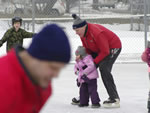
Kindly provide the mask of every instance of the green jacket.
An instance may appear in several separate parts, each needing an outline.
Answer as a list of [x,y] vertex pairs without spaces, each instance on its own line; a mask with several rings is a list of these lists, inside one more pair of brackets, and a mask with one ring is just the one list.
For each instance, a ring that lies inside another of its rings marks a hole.
[[8,29],[0,41],[0,46],[4,45],[2,44],[6,42],[7,42],[7,52],[13,47],[17,45],[21,45],[22,47],[23,43],[23,39],[26,38],[32,38],[34,34],[35,33],[28,32],[23,29],[19,28],[19,29],[16,33],[15,28],[11,28],[9,29]]

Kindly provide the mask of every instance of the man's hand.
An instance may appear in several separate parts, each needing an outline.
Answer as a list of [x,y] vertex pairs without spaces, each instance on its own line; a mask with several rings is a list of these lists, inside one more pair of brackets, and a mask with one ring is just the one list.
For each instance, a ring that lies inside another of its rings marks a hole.
[[0,47],[4,44],[2,43],[4,42],[0,41]]

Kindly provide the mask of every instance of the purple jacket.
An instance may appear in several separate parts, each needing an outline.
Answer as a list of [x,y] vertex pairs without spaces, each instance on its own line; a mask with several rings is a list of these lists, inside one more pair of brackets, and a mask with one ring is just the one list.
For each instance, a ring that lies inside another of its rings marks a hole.
[[81,84],[82,83],[85,81],[81,79],[81,76],[85,74],[86,74],[89,79],[92,80],[90,79],[94,79],[98,78],[99,74],[98,76],[98,72],[95,66],[94,61],[91,55],[87,55],[87,56],[83,58],[83,59],[76,62],[74,70],[75,70],[75,73],[78,73],[78,80]]

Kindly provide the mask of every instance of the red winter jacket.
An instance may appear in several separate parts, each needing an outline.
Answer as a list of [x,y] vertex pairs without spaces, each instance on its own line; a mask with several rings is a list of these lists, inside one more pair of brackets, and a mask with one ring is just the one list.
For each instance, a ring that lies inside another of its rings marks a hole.
[[51,94],[51,84],[47,89],[43,89],[33,84],[29,77],[24,70],[24,69],[20,63],[17,54],[18,53],[14,50],[12,50],[5,56],[1,58],[0,59],[0,100],[0,113],[39,113],[40,110],[48,98]]
[[109,55],[110,49],[117,48],[121,48],[121,42],[117,35],[111,31],[106,28],[102,26],[101,25],[88,23],[88,26],[87,31],[85,37],[80,37],[83,45],[86,49],[89,54],[93,53],[97,53],[98,55],[94,60],[95,63],[97,64],[101,61],[107,56]]

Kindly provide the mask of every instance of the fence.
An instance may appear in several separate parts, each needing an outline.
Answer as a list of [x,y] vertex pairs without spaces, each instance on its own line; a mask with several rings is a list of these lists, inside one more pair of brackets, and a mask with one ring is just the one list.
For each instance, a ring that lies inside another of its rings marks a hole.
[[[45,24],[52,23],[56,23],[65,28],[65,30],[70,38],[71,43],[72,47],[72,54],[74,60],[74,52],[78,45],[81,45],[81,42],[79,38],[72,29],[73,20],[70,14],[74,13],[78,14],[81,18],[87,20],[87,22],[95,23],[100,24],[111,30],[117,34],[120,38],[122,42],[123,48],[120,56],[117,62],[141,62],[140,58],[141,54],[144,50],[146,41],[147,41],[147,36],[150,37],[149,31],[150,1],[148,0],[91,0],[25,0],[0,0],[0,21],[1,37],[8,28],[11,27],[11,18],[15,16],[21,16],[24,21],[23,27],[29,31],[38,32]],[[29,41],[25,41],[25,45],[28,45]]]

